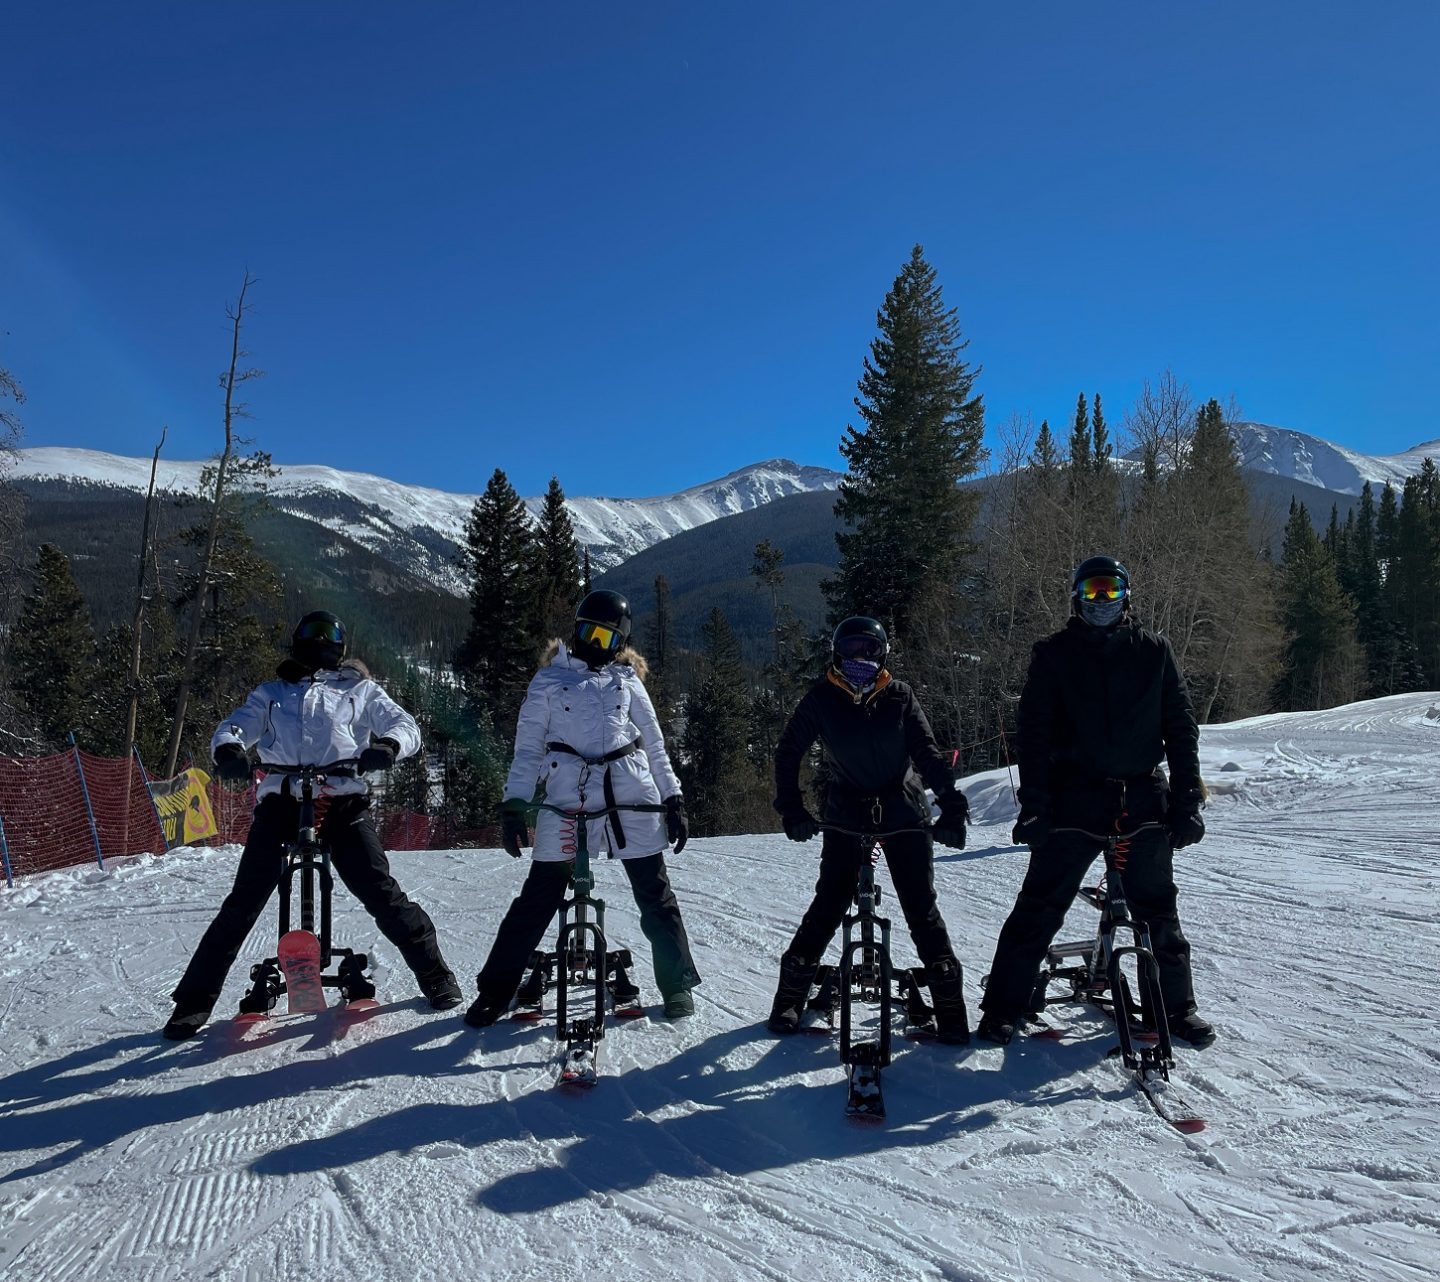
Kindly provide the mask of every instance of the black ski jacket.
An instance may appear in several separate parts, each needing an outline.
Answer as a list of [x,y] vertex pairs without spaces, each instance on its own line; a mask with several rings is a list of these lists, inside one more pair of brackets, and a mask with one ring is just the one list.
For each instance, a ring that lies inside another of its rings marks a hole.
[[806,808],[799,782],[800,763],[818,737],[824,751],[828,777],[821,820],[859,831],[900,829],[930,823],[926,785],[941,796],[953,789],[954,773],[935,741],[929,723],[909,686],[882,673],[882,685],[860,699],[828,672],[803,696],[780,736],[775,759],[776,796],[773,805],[783,816]]
[[[1111,822],[1118,816],[1117,798],[1135,820],[1157,819],[1170,810],[1197,809],[1203,796],[1198,760],[1198,727],[1169,641],[1127,619],[1113,629],[1096,629],[1073,617],[1064,629],[1036,643],[1019,705],[1018,747],[1021,809],[1045,814],[1053,825]],[[1169,799],[1157,767],[1163,759],[1169,766]]]

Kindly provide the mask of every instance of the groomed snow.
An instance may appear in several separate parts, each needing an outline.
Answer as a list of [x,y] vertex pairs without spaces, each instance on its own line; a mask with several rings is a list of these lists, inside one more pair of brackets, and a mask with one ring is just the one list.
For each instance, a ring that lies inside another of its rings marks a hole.
[[[1183,1053],[1178,1077],[1210,1127],[1192,1138],[1167,1129],[1126,1085],[1100,1023],[1077,1011],[1072,1041],[952,1050],[902,1043],[886,1078],[890,1122],[876,1129],[845,1121],[834,1045],[804,1037],[778,1041],[762,1031],[778,956],[810,892],[818,850],[768,836],[696,840],[671,866],[705,981],[691,1021],[649,1019],[612,1029],[606,1078],[590,1093],[564,1094],[550,1085],[551,1028],[506,1023],[479,1034],[421,1005],[388,947],[377,948],[382,1012],[337,1040],[329,1017],[281,1018],[262,1041],[237,1046],[223,1021],[185,1045],[157,1037],[180,966],[229,884],[235,850],[187,851],[34,877],[0,896],[0,1269],[8,1282],[303,1278],[319,1282],[455,1279],[1171,1279],[1415,1282],[1440,1269],[1440,1043],[1434,1019],[1440,735],[1434,697],[1407,695],[1320,713],[1264,718],[1204,732],[1210,837],[1179,857],[1179,881],[1202,1007],[1221,1033],[1212,1049]],[[941,900],[968,973],[971,1004],[1025,863],[1008,839],[1010,804],[1003,773],[966,780],[978,818],[968,850],[938,858]],[[473,975],[523,871],[500,851],[397,854],[399,876],[436,919],[456,970]],[[612,941],[649,957],[618,868],[600,866]],[[336,934],[364,947],[375,938],[367,918],[341,895]],[[274,941],[268,916],[241,956],[258,959]],[[1080,906],[1065,933],[1089,935],[1094,913]],[[243,961],[224,994],[228,1012],[246,985]],[[897,920],[898,959],[914,957]]]

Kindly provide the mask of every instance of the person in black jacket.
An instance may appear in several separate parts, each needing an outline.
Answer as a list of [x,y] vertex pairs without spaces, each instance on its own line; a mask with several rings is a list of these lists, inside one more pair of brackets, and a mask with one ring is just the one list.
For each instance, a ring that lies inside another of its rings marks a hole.
[[[932,836],[943,845],[963,849],[968,805],[910,687],[892,678],[883,665],[889,650],[887,633],[877,620],[858,616],[844,620],[833,633],[831,666],[801,699],[780,737],[775,758],[776,792],[775,805],[789,840],[807,842],[826,825],[815,895],[780,963],[780,978],[769,1021],[770,1030],[782,1034],[795,1032],[819,962],[851,904],[862,859],[868,858],[874,840],[830,829],[828,825],[865,833],[895,833],[881,839],[891,879],[920,959],[927,969],[939,1040],[956,1045],[970,1040],[960,968],[936,900],[927,784],[934,792],[941,812]],[[805,806],[799,782],[800,763],[818,737],[823,747],[829,774],[821,822]]]
[[[1103,555],[1082,562],[1072,580],[1072,617],[1061,631],[1036,643],[1018,710],[1019,815],[1012,838],[1031,847],[1030,863],[1014,907],[1002,929],[983,998],[978,1036],[1004,1045],[1031,1012],[1033,992],[1044,957],[1102,844],[1084,833],[1130,832],[1149,822],[1162,825],[1137,832],[1129,844],[1123,877],[1132,915],[1148,923],[1172,1036],[1198,1047],[1214,1041],[1214,1030],[1196,1011],[1189,951],[1179,920],[1171,853],[1204,838],[1203,790],[1198,761],[1198,730],[1186,689],[1168,640],[1139,627],[1129,616],[1131,584],[1121,563]],[[1158,767],[1163,757],[1169,768],[1168,784]]]

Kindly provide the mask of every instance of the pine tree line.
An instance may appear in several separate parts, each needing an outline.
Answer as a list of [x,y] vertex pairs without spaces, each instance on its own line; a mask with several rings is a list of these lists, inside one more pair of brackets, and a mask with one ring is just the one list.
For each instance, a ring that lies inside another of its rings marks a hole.
[[[1365,487],[1356,510],[1318,536],[1306,509],[1294,504],[1278,550],[1271,547],[1245,486],[1232,428],[1239,412],[1212,399],[1198,403],[1171,373],[1145,386],[1121,424],[1136,464],[1120,463],[1100,394],[1080,392],[1063,444],[1049,425],[1010,425],[997,478],[985,492],[965,484],[984,464],[984,407],[955,309],[946,307],[936,271],[916,245],[885,297],[854,398],[860,425],[847,426],[839,446],[850,468],[837,497],[839,569],[826,586],[832,623],[854,612],[877,616],[892,635],[892,668],[916,687],[941,740],[959,752],[963,771],[998,763],[1032,642],[1065,623],[1073,565],[1097,551],[1117,555],[1131,570],[1137,619],[1170,637],[1203,721],[1309,707],[1440,684],[1440,480],[1431,461],[1397,493]],[[36,744],[56,746],[74,729],[97,751],[109,751],[120,708],[137,696],[141,753],[154,760],[169,728],[182,626],[204,582],[189,753],[201,758],[211,725],[272,670],[289,621],[275,574],[248,539],[253,501],[221,512],[213,573],[196,571],[203,520],[177,541],[192,548],[163,585],[156,570],[138,684],[127,678],[132,635],[121,625],[96,638],[64,553],[45,546],[3,656],[4,689]],[[490,824],[501,793],[518,706],[550,639],[568,637],[576,603],[590,585],[589,555],[579,545],[556,477],[535,519],[498,468],[468,518],[460,562],[468,585],[468,631],[454,652],[369,655],[420,722],[428,751],[390,776],[387,800],[470,829]],[[754,548],[753,587],[769,600],[771,642],[765,663],[747,668],[724,612],[712,610],[695,654],[676,645],[668,583],[655,581],[656,610],[638,644],[650,660],[649,686],[682,778],[697,834],[772,829],[770,765],[783,720],[828,659],[828,634],[807,635],[783,604],[785,550],[765,541]],[[0,466],[16,425],[4,399],[20,402],[18,384],[0,370]],[[7,508],[0,501],[0,555]]]

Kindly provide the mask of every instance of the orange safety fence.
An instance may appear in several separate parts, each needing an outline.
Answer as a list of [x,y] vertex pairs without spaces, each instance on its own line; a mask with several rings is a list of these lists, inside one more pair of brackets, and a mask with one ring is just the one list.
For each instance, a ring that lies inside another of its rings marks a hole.
[[[172,781],[150,781],[137,755],[130,759],[95,756],[76,747],[66,752],[31,758],[0,757],[0,854],[7,885],[17,877],[94,862],[103,868],[105,859],[141,853],[160,853],[179,844],[243,844],[248,834],[255,798],[254,786],[241,790],[225,789],[199,771]],[[497,828],[465,829],[445,817],[380,807],[373,814],[383,845],[390,850],[425,850],[499,846]],[[196,792],[201,790],[213,818],[213,836],[186,839],[165,797],[185,793],[191,810],[204,811]],[[167,841],[166,818],[172,833]]]

